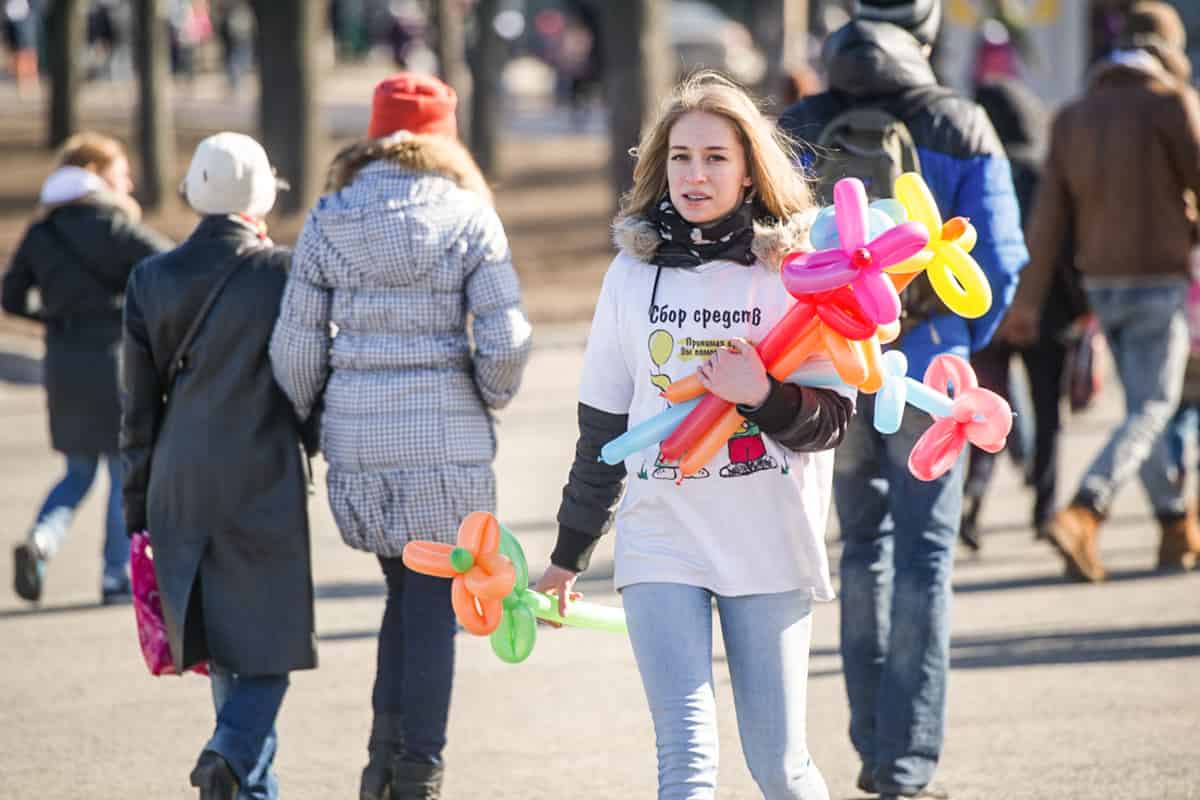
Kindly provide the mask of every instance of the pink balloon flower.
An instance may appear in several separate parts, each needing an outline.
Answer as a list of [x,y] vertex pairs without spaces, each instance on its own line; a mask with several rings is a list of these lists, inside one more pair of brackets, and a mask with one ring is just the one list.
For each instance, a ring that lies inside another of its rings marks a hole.
[[979,387],[975,373],[968,363],[958,356],[944,354],[936,357],[925,372],[924,383],[939,393],[954,396],[950,416],[938,418],[918,440],[908,458],[909,471],[921,481],[933,481],[949,471],[968,442],[988,452],[995,453],[1004,447],[1013,424],[1011,408],[1005,400],[995,393]]
[[900,263],[922,251],[928,244],[929,234],[925,226],[915,222],[900,223],[868,242],[869,208],[864,185],[857,178],[844,178],[836,183],[834,189],[835,218],[841,247],[811,252],[789,254],[783,261],[782,279],[789,292],[795,296],[831,290],[850,284],[864,313],[877,325],[887,325],[898,319],[901,309],[899,297],[894,285],[883,272],[887,267]]

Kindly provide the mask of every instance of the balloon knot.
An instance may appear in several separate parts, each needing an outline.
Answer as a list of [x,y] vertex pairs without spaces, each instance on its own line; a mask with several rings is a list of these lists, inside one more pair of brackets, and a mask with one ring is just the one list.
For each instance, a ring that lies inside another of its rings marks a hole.
[[873,261],[873,255],[869,249],[864,247],[856,249],[851,256],[851,262],[853,266],[859,269],[863,269],[870,266]]

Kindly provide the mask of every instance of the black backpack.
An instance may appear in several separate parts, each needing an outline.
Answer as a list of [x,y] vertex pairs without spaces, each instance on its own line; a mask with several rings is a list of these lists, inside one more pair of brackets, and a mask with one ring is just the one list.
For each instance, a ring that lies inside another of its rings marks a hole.
[[[813,167],[819,199],[823,205],[832,204],[833,185],[842,178],[855,177],[863,182],[871,200],[893,197],[894,179],[906,172],[921,172],[920,160],[912,134],[903,119],[938,98],[951,96],[952,92],[941,87],[924,87],[877,103],[866,101],[845,108],[824,126],[816,142],[816,155]],[[934,315],[952,313],[933,291],[926,276],[921,274],[902,292],[902,330],[906,331],[914,325]]]

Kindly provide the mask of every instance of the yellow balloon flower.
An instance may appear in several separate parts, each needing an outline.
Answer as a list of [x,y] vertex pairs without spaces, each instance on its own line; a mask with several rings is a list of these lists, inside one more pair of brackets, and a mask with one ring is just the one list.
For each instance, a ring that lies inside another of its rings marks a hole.
[[910,220],[924,224],[930,235],[928,247],[916,256],[886,270],[891,273],[914,273],[924,269],[935,293],[954,314],[970,319],[977,318],[988,312],[992,302],[992,292],[985,274],[969,252],[976,244],[977,232],[965,217],[955,217],[944,223],[931,192],[918,173],[905,173],[896,179],[894,187],[895,198],[905,207]]

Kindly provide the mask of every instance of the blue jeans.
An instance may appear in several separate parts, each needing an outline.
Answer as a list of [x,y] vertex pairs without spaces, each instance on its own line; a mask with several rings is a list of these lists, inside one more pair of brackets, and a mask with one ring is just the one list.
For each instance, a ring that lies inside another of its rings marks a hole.
[[272,767],[277,745],[275,722],[289,683],[288,675],[239,676],[213,665],[210,673],[214,706],[217,714],[216,731],[203,749],[218,753],[229,763],[239,782],[238,800],[276,800],[279,796],[278,781]]
[[398,715],[404,736],[404,760],[438,765],[445,744],[454,668],[454,638],[458,629],[450,598],[451,581],[414,572],[405,567],[401,559],[380,557],[379,561],[386,578],[388,593],[379,638],[376,675],[372,698],[373,713]]
[[1183,281],[1167,285],[1087,288],[1088,300],[1103,329],[1117,369],[1126,400],[1126,417],[1085,473],[1074,502],[1091,507],[1102,516],[1107,515],[1116,493],[1135,473],[1139,475],[1157,516],[1180,516],[1187,510],[1181,481],[1176,480],[1170,446],[1163,434],[1179,406],[1189,346],[1185,306],[1187,286]]
[[680,584],[646,583],[624,587],[622,596],[629,632],[657,735],[659,800],[708,800],[716,794],[718,754],[717,722],[712,671],[712,603],[715,598],[721,622],[742,747],[752,776],[767,800],[828,800],[829,795],[823,778],[811,759],[806,744],[806,690],[813,607],[808,591],[733,597],[716,596],[704,588]]
[[[99,463],[99,456],[91,455],[69,454],[66,458],[67,473],[52,489],[43,504],[29,538],[43,558],[50,559],[58,552],[67,536],[76,510],[93,484]],[[106,514],[106,529],[103,552],[104,578],[111,580],[126,580],[130,549],[129,540],[125,530],[121,504],[121,468],[119,454],[112,453],[104,455],[110,483]]]
[[963,494],[964,456],[938,481],[922,482],[909,473],[906,461],[917,439],[930,425],[930,417],[910,407],[897,434],[884,437],[873,428],[873,397],[860,394],[857,413],[836,453],[834,473],[834,498],[844,544],[841,562],[841,655],[851,714],[850,738],[865,768],[881,792],[913,791],[931,782],[943,746],[950,633],[951,583],[954,545],[958,534]]

